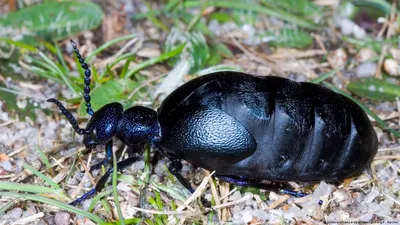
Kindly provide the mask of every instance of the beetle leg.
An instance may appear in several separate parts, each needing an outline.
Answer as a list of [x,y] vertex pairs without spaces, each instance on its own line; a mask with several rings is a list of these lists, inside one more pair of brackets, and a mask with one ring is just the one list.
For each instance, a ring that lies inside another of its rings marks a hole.
[[277,191],[277,190],[282,194],[287,194],[298,198],[306,196],[307,194],[303,192],[299,191],[290,190],[290,188],[288,184],[284,182],[277,182],[264,180],[250,179],[241,178],[237,177],[225,176],[219,176],[217,175],[215,176],[221,180],[240,186],[251,186],[259,188],[266,190]]
[[168,169],[170,173],[174,175],[179,182],[188,190],[192,193],[194,193],[194,190],[191,185],[190,182],[185,179],[180,173],[182,169],[183,166],[179,159],[175,159],[169,164]]
[[251,179],[230,176],[214,175],[221,180],[240,186],[251,186],[259,188],[266,190],[277,190],[286,189],[290,187],[287,183],[283,182],[276,182],[267,180]]
[[[79,198],[68,204],[75,206],[76,205],[77,205],[81,203],[85,200],[92,197],[93,196],[98,192],[99,192],[104,188],[105,184],[113,171],[113,166],[106,171],[106,172],[100,179],[96,184],[95,188],[86,193]],[[136,161],[137,161],[138,157],[131,157],[117,163],[118,172],[119,171],[121,171],[132,164]]]
[[112,152],[113,141],[111,140],[106,144],[105,151],[106,155],[104,160],[90,167],[89,173],[93,171],[101,168],[101,166],[105,165],[110,163],[112,158],[113,153]]

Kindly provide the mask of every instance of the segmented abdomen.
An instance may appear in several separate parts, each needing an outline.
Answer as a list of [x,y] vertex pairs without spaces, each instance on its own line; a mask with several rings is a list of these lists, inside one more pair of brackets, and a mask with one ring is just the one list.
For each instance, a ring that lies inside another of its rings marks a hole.
[[218,168],[217,172],[227,175],[232,175],[275,180],[310,181],[319,180],[339,180],[360,172],[373,158],[377,150],[377,142],[376,135],[366,115],[359,106],[347,98],[321,86],[309,83],[299,83],[276,77],[264,77],[236,81],[232,80],[222,81],[225,92],[221,109],[239,120],[253,135],[257,143],[257,151],[249,158],[227,168]]

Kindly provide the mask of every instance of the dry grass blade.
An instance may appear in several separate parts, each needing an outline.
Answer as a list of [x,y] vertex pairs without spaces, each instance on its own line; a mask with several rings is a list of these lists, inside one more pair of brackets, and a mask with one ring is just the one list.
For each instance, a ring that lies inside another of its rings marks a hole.
[[249,193],[245,193],[245,194],[241,199],[234,201],[223,204],[221,204],[217,206],[212,207],[213,210],[221,209],[224,208],[236,205],[244,202],[248,200],[253,198],[253,194]]
[[193,194],[185,201],[183,205],[179,206],[176,211],[181,211],[187,207],[192,201],[198,198],[206,187],[207,183],[209,179],[214,173],[214,172],[204,178],[200,185],[199,185]]

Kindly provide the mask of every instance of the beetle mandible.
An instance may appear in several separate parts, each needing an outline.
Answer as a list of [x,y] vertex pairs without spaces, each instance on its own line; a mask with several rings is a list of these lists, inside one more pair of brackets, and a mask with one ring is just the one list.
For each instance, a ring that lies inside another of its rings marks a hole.
[[[236,184],[269,187],[280,187],[280,182],[295,181],[319,181],[323,180],[336,182],[360,173],[372,160],[377,152],[378,142],[376,134],[365,112],[353,101],[320,85],[304,82],[299,83],[288,79],[272,76],[264,77],[235,72],[219,72],[201,76],[186,83],[171,93],[162,103],[157,111],[141,106],[134,106],[124,111],[120,103],[115,102],[105,105],[94,113],[90,103],[90,70],[80,54],[75,43],[71,41],[73,48],[85,73],[84,99],[87,107],[87,113],[92,116],[85,129],[79,128],[75,118],[64,107],[57,99],[47,99],[57,105],[77,133],[84,136],[84,144],[87,149],[92,149],[97,145],[106,145],[106,159],[90,169],[96,169],[109,162],[112,154],[112,139],[117,138],[140,154],[146,143],[151,143],[154,148],[171,159],[169,170],[188,190],[193,191],[190,184],[180,173],[182,159],[210,171],[215,171],[216,176],[223,180]],[[92,190],[70,204],[74,205],[91,196],[102,189],[112,170],[111,167]],[[122,169],[134,162],[138,158],[132,157],[118,163],[118,168]],[[262,180],[269,180],[269,183],[262,183]]]

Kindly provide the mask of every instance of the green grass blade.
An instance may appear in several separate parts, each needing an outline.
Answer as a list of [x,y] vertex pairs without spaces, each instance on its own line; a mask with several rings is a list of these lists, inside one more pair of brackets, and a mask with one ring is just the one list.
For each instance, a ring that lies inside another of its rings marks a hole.
[[97,224],[104,223],[104,221],[99,217],[98,216],[70,205],[59,201],[32,194],[24,194],[12,192],[0,192],[0,196],[10,197],[27,200],[35,201],[43,203],[49,205],[55,206],[64,210],[67,211],[86,217],[97,223]]
[[351,81],[347,86],[347,90],[356,95],[366,98],[374,100],[383,101],[395,101],[400,95],[400,86],[381,79],[373,78],[362,78]]
[[0,215],[6,211],[14,206],[18,201],[16,200],[12,200],[8,202],[7,203],[0,207]]
[[88,62],[95,56],[109,47],[117,43],[122,41],[131,39],[136,37],[136,35],[131,35],[133,34],[129,35],[128,35],[116,38],[105,43],[98,48],[87,56],[85,59],[86,62]]
[[386,1],[378,0],[351,0],[350,2],[356,6],[370,7],[371,8],[377,9],[388,15],[391,15],[392,5]]
[[69,79],[61,70],[58,66],[43,53],[39,51],[39,55],[43,60],[57,71],[61,77],[64,82],[71,91],[76,95],[78,95],[77,91],[75,89],[71,83]]
[[56,190],[60,190],[62,188],[50,178],[41,173],[31,166],[25,163],[23,164],[23,168],[28,170],[30,171],[45,182],[49,185]]
[[360,102],[359,101],[348,94],[344,92],[335,86],[329,83],[325,82],[322,83],[327,86],[331,89],[349,98],[355,102],[357,104],[367,113],[374,119],[381,128],[385,130],[389,130],[394,136],[399,137],[400,137],[400,132],[396,131],[393,129],[387,126],[385,122],[382,120],[373,112],[367,107],[365,106]]
[[126,78],[132,77],[131,76],[144,68],[145,68],[152,65],[169,59],[181,53],[184,48],[186,44],[185,42],[184,44],[182,44],[176,48],[168,52],[166,52],[157,57],[147,60],[142,63],[138,64],[136,67],[126,73]]
[[310,82],[316,84],[318,84],[324,81],[328,78],[332,76],[342,69],[344,67],[339,67],[326,73],[322,74],[318,77],[311,80]]
[[6,38],[0,37],[0,41],[2,41],[8,44],[13,45],[22,49],[24,49],[28,51],[36,53],[39,50],[33,46],[26,44],[22,42],[16,41]]
[[49,162],[48,158],[45,154],[43,150],[39,147],[37,147],[37,150],[42,161],[45,165],[48,170],[52,169],[52,167],[50,163]]
[[[124,222],[126,225],[131,224],[142,224],[141,221],[142,223],[142,219],[140,218],[132,218],[128,219],[125,219]],[[119,225],[122,223],[119,221],[115,221],[117,222],[108,222],[102,223],[99,225]]]
[[258,4],[251,4],[240,2],[235,2],[234,4],[230,1],[219,1],[211,0],[209,1],[185,1],[184,6],[189,8],[196,7],[200,5],[205,4],[208,6],[212,6],[217,7],[235,9],[248,10],[275,17],[298,25],[305,28],[313,29],[317,29],[317,25],[313,23],[279,9],[270,9],[262,6]]
[[47,187],[29,184],[24,184],[12,182],[4,181],[0,181],[0,190],[5,190],[20,191],[34,193],[55,193],[60,191]]
[[90,213],[93,209],[96,203],[102,198],[107,195],[108,195],[114,191],[111,189],[109,190],[107,190],[96,195],[92,200],[89,206],[88,210]]
[[169,28],[166,26],[155,16],[154,11],[151,6],[148,2],[149,1],[144,1],[144,2],[148,9],[148,12],[145,14],[147,19],[152,22],[154,26],[161,28],[164,32],[168,33],[169,32]]
[[62,53],[57,43],[55,41],[54,43],[55,50],[56,52],[57,57],[58,55],[59,61],[60,61],[62,66],[63,66],[64,71],[69,71],[69,69],[65,61]]
[[[115,205],[121,225],[125,225],[124,219],[120,205],[119,200],[118,192],[117,187],[117,176],[118,172],[117,167],[117,158],[114,151],[113,152],[113,166],[112,183],[112,187],[115,204]],[[109,147],[112,148],[112,147],[113,146]]]

